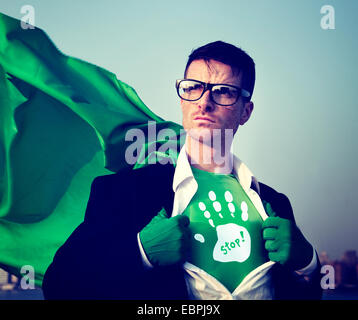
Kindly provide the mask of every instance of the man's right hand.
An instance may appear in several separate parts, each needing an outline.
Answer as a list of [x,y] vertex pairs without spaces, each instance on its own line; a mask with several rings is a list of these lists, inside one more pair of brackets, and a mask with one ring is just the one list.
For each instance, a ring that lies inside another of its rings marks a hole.
[[169,218],[168,217],[164,208],[141,230],[139,234],[142,246],[146,254],[148,259],[153,266],[166,266],[178,263],[183,263],[188,256],[190,240],[190,230],[188,227],[190,222],[188,216],[179,215]]

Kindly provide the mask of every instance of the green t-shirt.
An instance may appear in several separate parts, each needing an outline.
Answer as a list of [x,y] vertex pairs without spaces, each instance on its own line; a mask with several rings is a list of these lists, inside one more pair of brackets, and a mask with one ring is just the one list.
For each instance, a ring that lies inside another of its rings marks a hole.
[[192,167],[193,174],[198,184],[198,190],[183,213],[190,218],[190,226],[192,233],[192,248],[191,255],[188,261],[194,265],[204,270],[218,280],[232,293],[248,273],[269,260],[264,245],[261,226],[263,221],[259,213],[233,174],[217,174],[197,169]]

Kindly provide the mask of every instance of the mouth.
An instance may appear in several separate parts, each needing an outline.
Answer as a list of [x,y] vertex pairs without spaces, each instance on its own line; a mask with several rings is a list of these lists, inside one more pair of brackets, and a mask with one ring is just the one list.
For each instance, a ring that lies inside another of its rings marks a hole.
[[199,116],[198,116],[194,118],[194,120],[201,121],[206,121],[211,123],[215,123],[215,122],[214,120],[207,117]]

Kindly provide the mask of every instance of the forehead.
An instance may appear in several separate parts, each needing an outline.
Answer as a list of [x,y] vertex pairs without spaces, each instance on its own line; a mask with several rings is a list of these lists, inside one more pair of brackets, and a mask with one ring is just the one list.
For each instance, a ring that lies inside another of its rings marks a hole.
[[211,60],[207,61],[202,59],[198,60],[194,60],[189,66],[186,73],[186,78],[198,80],[209,83],[220,83],[231,84],[240,86],[242,73],[234,73],[230,66],[215,60]]

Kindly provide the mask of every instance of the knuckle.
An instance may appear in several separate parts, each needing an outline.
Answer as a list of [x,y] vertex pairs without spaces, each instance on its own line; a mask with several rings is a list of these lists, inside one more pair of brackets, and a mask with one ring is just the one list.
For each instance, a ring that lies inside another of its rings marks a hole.
[[274,253],[270,252],[269,253],[268,255],[270,260],[276,262],[277,262],[276,255]]
[[268,251],[270,251],[270,249],[268,244],[266,241],[265,245],[265,249]]

